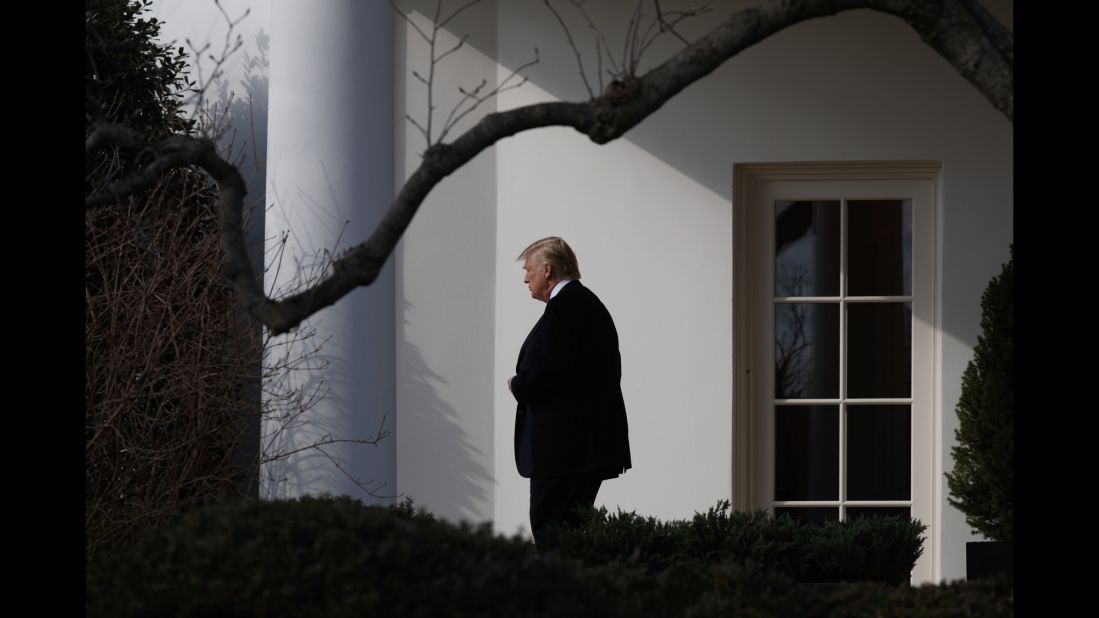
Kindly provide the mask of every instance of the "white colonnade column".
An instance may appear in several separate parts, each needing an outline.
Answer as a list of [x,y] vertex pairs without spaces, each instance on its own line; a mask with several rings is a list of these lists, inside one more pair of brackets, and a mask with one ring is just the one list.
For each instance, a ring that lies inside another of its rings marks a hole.
[[[367,239],[391,202],[394,193],[393,68],[393,12],[387,2],[355,0],[277,0],[270,3],[270,57],[265,284],[267,292],[323,274],[332,255]],[[371,287],[359,288],[309,319],[297,332],[276,339],[285,343],[314,328],[317,334],[294,347],[293,357],[321,346],[307,365],[325,368],[285,373],[283,387],[298,389],[307,401],[315,392],[323,397],[287,427],[287,418],[266,417],[262,447],[266,456],[323,443],[262,467],[260,496],[267,498],[290,498],[327,493],[355,496],[370,504],[389,503],[395,492],[396,438],[392,433],[373,446],[349,441],[374,437],[382,427],[387,433],[395,430],[395,347],[394,270],[391,258]],[[265,370],[283,353],[284,345],[269,350]],[[278,385],[269,377],[265,391]]]

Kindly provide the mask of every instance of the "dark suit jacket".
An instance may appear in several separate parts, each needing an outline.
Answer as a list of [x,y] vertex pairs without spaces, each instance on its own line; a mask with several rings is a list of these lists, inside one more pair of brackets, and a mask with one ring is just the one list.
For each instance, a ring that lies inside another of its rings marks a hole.
[[596,295],[576,280],[567,284],[548,303],[542,316],[532,329],[521,348],[511,389],[518,402],[515,430],[515,452],[518,471],[524,477],[544,478],[597,472],[604,478],[612,478],[631,467],[626,414],[620,383],[621,363],[617,332],[610,314]]

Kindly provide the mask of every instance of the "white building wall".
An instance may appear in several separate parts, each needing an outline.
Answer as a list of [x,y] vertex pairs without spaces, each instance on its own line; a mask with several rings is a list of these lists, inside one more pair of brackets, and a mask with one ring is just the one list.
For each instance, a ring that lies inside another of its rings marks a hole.
[[[517,349],[542,308],[527,297],[514,256],[530,241],[553,233],[565,237],[576,248],[586,283],[602,297],[616,319],[622,343],[625,395],[636,469],[604,486],[597,503],[664,518],[685,517],[731,495],[731,186],[733,165],[739,162],[927,159],[943,161],[942,279],[941,472],[949,469],[960,377],[979,331],[979,298],[989,278],[998,271],[1012,238],[1012,125],[899,19],[864,10],[798,25],[751,48],[681,94],[621,140],[600,148],[569,128],[532,131],[498,144],[497,278],[495,372],[498,383],[512,372]],[[543,61],[530,72],[533,85],[508,93],[499,103],[501,110],[550,98],[577,100],[586,96],[564,36],[542,6],[502,2],[498,14],[501,74],[525,60],[537,45]],[[500,388],[496,394],[496,528],[507,533],[526,526],[526,483],[516,475],[511,458],[512,399]],[[964,542],[970,538],[963,516],[946,503],[944,482],[939,495],[942,522],[941,578],[964,578]],[[598,23],[624,25],[605,14]],[[713,19],[725,18],[733,9],[721,8]]]
[[[396,324],[397,428],[397,487],[400,494],[436,514],[452,520],[486,521],[493,518],[493,393],[502,383],[493,375],[495,218],[496,214],[495,149],[489,149],[435,187],[428,196],[397,248]],[[463,33],[471,36],[461,49],[442,60],[436,74],[436,123],[442,123],[460,98],[457,88],[471,89],[487,78],[486,92],[495,82],[495,11],[489,6],[477,6],[458,16],[438,38],[436,56],[453,47]],[[418,166],[427,141],[405,117],[406,112],[426,127],[426,87],[410,73],[429,74],[429,47],[402,18],[396,17],[397,98],[394,119],[397,135],[396,189]],[[428,37],[436,3],[431,0],[401,2]],[[496,107],[492,99],[465,118],[450,135],[449,140]],[[458,6],[448,2],[445,15]]]

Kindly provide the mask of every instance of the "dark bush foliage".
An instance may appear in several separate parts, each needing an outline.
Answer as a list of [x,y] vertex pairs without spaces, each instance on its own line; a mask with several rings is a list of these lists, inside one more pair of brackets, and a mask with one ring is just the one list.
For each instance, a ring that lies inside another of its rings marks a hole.
[[420,616],[565,616],[636,617],[767,616],[812,618],[870,616],[1000,616],[1012,613],[1011,582],[998,580],[914,588],[873,583],[833,585],[796,585],[790,578],[748,562],[713,562],[693,558],[671,561],[657,573],[616,561],[589,567],[556,552],[539,554],[528,541],[493,535],[488,526],[452,525],[405,505],[398,508],[367,507],[347,497],[273,502],[243,502],[194,509],[171,524],[147,532],[136,543],[89,562],[86,586],[87,614],[93,616],[382,616],[397,618]]
[[989,539],[1013,542],[1013,481],[1014,463],[1013,450],[1014,390],[1013,337],[1013,245],[1009,249],[1010,257],[998,276],[990,281],[982,297],[981,333],[972,358],[963,375],[961,394],[956,409],[960,425],[955,431],[956,445],[951,448],[955,466],[946,476],[950,491],[949,502],[966,514],[967,523]]
[[[254,492],[260,411],[261,331],[248,321],[232,289],[225,283],[215,212],[218,195],[210,178],[195,169],[177,169],[162,176],[153,187],[129,198],[85,211],[85,529],[86,557],[124,545],[145,529],[166,522],[191,507]],[[156,42],[162,24],[150,14],[151,0],[86,0],[86,138],[99,120],[117,123],[154,142],[174,133],[194,133],[195,126],[184,116],[180,102],[189,84],[184,52]],[[86,197],[108,191],[112,183],[148,165],[153,150],[112,146],[86,158]]]
[[845,585],[823,599],[817,607],[829,618],[874,618],[885,616],[896,618],[990,618],[1009,617],[1014,615],[1014,592],[1012,579],[1000,576],[971,582],[960,581],[939,585],[907,586],[893,587],[875,583],[864,583]]
[[186,132],[193,126],[181,113],[182,95],[190,83],[186,75],[186,54],[182,48],[173,49],[156,41],[162,24],[149,14],[152,0],[85,0],[85,33],[86,44],[85,67],[85,90],[86,132],[90,130],[92,122],[98,119],[109,119],[137,130],[148,131],[151,138],[161,138],[172,132]]
[[589,511],[580,527],[559,532],[557,540],[562,553],[590,565],[618,562],[641,567],[653,574],[663,571],[673,564],[688,560],[700,560],[710,562],[747,561],[800,581],[874,581],[896,584],[907,582],[916,560],[921,553],[922,533],[927,528],[918,521],[871,517],[819,526],[805,525],[784,517],[774,518],[763,511],[748,513],[732,511],[728,502],[723,501],[703,514],[698,512],[693,519],[664,522],[624,512],[609,514],[606,509]]
[[575,563],[554,557],[540,557],[529,542],[494,536],[487,527],[455,526],[412,511],[365,506],[349,497],[218,505],[190,511],[173,524],[149,531],[139,542],[89,565],[87,580],[87,609],[90,616],[489,616],[601,616],[611,611],[594,585],[580,578]]
[[588,568],[592,575],[591,580],[601,582],[617,617],[686,618],[716,616],[804,618],[823,615],[815,608],[820,604],[815,598],[802,592],[789,578],[748,563],[744,564],[728,562],[713,563],[690,559],[677,562],[656,574],[647,574],[644,570],[616,563]]
[[801,542],[806,549],[805,570],[801,581],[873,581],[896,585],[908,582],[916,561],[922,553],[922,534],[927,528],[917,520],[901,519],[889,517],[865,517],[842,522],[831,522],[823,526],[800,526]]
[[221,281],[222,260],[218,239],[205,220],[206,184],[177,171],[168,175],[142,200],[85,213],[85,536],[87,557],[126,543],[147,527],[161,524],[196,505],[237,497],[255,474],[255,459],[240,456],[249,428],[259,428],[259,401],[247,385],[257,379],[261,344],[255,330],[248,328],[233,290]]

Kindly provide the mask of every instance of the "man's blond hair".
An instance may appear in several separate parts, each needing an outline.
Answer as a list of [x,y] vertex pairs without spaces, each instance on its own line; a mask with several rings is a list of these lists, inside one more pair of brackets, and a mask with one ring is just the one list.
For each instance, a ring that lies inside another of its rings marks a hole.
[[577,280],[581,278],[575,253],[563,239],[558,237],[548,237],[536,241],[531,244],[520,253],[517,260],[525,260],[528,255],[533,256],[534,261],[551,264],[553,276],[558,279],[570,279]]

